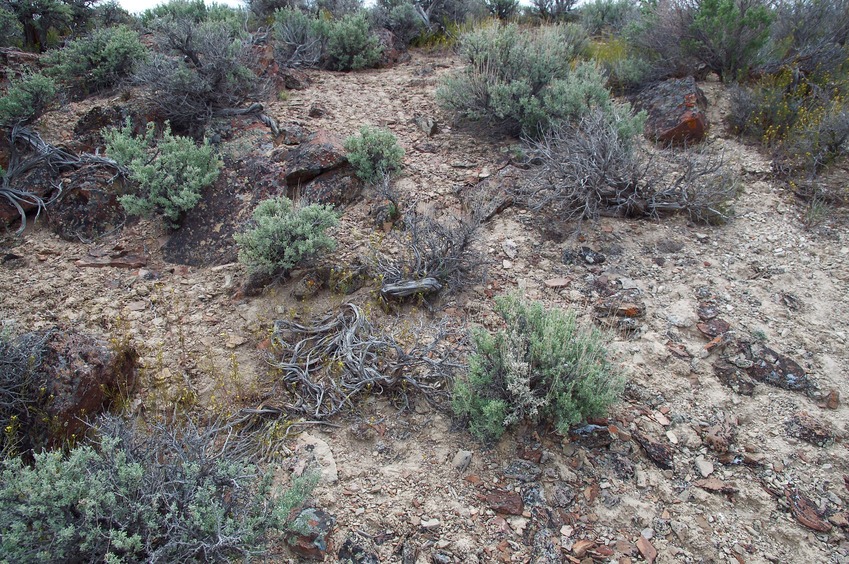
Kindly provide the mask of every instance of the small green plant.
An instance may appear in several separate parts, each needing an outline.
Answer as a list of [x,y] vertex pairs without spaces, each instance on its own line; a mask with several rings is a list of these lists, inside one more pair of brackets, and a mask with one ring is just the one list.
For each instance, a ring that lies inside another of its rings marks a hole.
[[271,275],[290,270],[298,263],[335,248],[335,240],[324,232],[338,224],[338,217],[330,206],[314,204],[296,209],[288,198],[282,196],[261,202],[254,211],[252,227],[245,232],[234,235],[239,248],[239,259],[251,272]]
[[90,34],[70,42],[65,48],[49,52],[45,60],[49,66],[48,74],[83,95],[100,91],[115,85],[122,79],[130,75],[137,64],[146,60],[148,52],[146,48],[141,42],[137,32],[122,25],[97,29]]
[[319,20],[319,27],[325,39],[324,58],[326,67],[332,70],[344,71],[365,69],[377,66],[383,53],[384,48],[379,39],[371,30],[368,18],[365,12],[360,12],[355,14],[346,15],[340,19],[331,21]]
[[13,81],[4,96],[0,97],[0,128],[29,123],[38,118],[47,107],[55,99],[57,90],[55,82],[50,78],[39,73],[24,75],[20,80]]
[[507,326],[493,335],[481,328],[472,334],[475,351],[470,357],[468,377],[455,381],[452,404],[456,414],[467,421],[473,435],[484,441],[496,441],[507,428],[523,420],[553,422],[560,432],[566,432],[570,426],[587,418],[604,414],[608,406],[616,400],[623,387],[623,380],[609,359],[602,334],[597,329],[580,327],[573,312],[545,308],[540,302],[528,303],[515,296],[496,297],[496,310]]
[[437,97],[442,106],[471,121],[480,121],[508,133],[537,137],[555,123],[580,117],[595,107],[610,109],[612,104],[602,73],[591,63],[573,64],[574,59],[585,52],[587,45],[586,33],[581,27],[572,24],[541,27],[535,30],[520,30],[516,24],[494,24],[468,33],[461,39],[461,52],[467,63],[465,70],[446,79],[437,91]]
[[123,195],[118,199],[127,212],[132,215],[149,216],[155,213],[164,216],[172,226],[176,226],[182,214],[191,209],[200,201],[202,189],[216,182],[223,164],[207,141],[199,146],[189,137],[172,135],[167,123],[160,138],[155,137],[155,123],[147,123],[144,135],[134,136],[131,124],[127,122],[124,127],[109,129],[104,134],[107,154],[128,171],[128,175],[134,186],[133,193]]
[[291,513],[303,502],[317,481],[314,472],[293,480],[288,492],[273,492],[270,474],[222,449],[214,447],[217,431],[159,425],[146,429],[115,417],[100,420],[97,425],[98,443],[72,448],[66,457],[61,451],[38,453],[31,467],[15,456],[0,463],[0,552],[8,562],[160,562],[224,562],[247,559],[262,552],[274,533],[286,532],[291,525]]
[[393,175],[401,170],[404,152],[395,135],[390,130],[366,126],[360,128],[360,134],[349,137],[345,142],[345,148],[348,153],[348,159],[354,168],[358,177],[367,184],[375,185],[385,178]]

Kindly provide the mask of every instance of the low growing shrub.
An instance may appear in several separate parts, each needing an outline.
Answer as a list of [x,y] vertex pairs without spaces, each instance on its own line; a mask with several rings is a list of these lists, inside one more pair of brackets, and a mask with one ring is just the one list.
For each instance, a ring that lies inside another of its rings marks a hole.
[[274,39],[274,45],[275,59],[281,66],[293,68],[302,67],[317,67],[320,63],[324,47],[324,39],[317,24],[317,20],[302,10],[290,8],[284,8],[274,12],[274,22],[272,28],[272,35]]
[[55,100],[57,91],[55,82],[49,77],[37,73],[23,76],[20,80],[13,81],[10,85],[4,96],[0,97],[0,127],[8,127],[30,123],[39,117],[49,104]]
[[329,69],[338,71],[359,70],[374,67],[378,64],[383,52],[383,46],[377,36],[371,31],[369,21],[365,12],[357,12],[332,21],[318,20],[320,29],[325,39],[324,58],[324,66]]
[[492,127],[510,133],[538,136],[554,123],[579,117],[594,107],[611,108],[612,104],[603,76],[594,65],[587,63],[573,64],[574,59],[587,48],[586,33],[577,25],[544,26],[534,31],[524,31],[514,24],[504,25],[496,24],[473,31],[462,37],[460,50],[467,63],[465,70],[446,79],[437,91],[437,97],[443,107],[456,113],[459,117],[473,121],[481,121]]
[[360,130],[360,134],[347,138],[344,147],[348,153],[347,158],[354,168],[357,175],[366,184],[375,185],[380,182],[382,178],[393,175],[401,170],[404,151],[398,142],[397,138],[390,130],[363,126]]
[[393,33],[398,43],[405,46],[408,46],[425,31],[426,27],[424,22],[418,13],[414,5],[409,2],[402,2],[391,9],[388,13],[386,25],[389,30]]
[[609,359],[602,334],[596,328],[583,328],[578,325],[574,313],[555,309],[546,309],[540,302],[528,303],[515,296],[496,297],[496,310],[507,327],[492,335],[481,328],[472,334],[475,351],[470,357],[468,378],[455,380],[452,403],[455,413],[466,421],[473,435],[484,441],[495,441],[511,426],[522,421],[551,421],[562,434],[572,425],[593,416],[602,416],[609,405],[615,401],[623,388],[623,379]]
[[251,50],[247,41],[230,21],[207,21],[197,23],[188,18],[164,18],[152,21],[151,25],[161,52],[155,54],[145,63],[141,64],[133,76],[133,82],[147,90],[147,102],[177,130],[197,133],[203,129],[210,118],[219,112],[238,108],[247,101],[255,99],[260,95],[265,85],[248,66]]
[[172,226],[177,226],[181,215],[195,206],[201,198],[201,191],[217,180],[222,163],[206,140],[200,147],[190,138],[171,134],[170,128],[167,123],[160,139],[155,136],[155,124],[149,122],[143,135],[133,136],[131,124],[127,123],[123,128],[114,128],[104,132],[107,154],[128,171],[129,178],[134,185],[132,193],[121,196],[118,200],[129,214],[147,217],[155,213],[164,216]]
[[299,506],[316,482],[314,473],[294,480],[288,493],[272,491],[271,475],[216,445],[216,434],[192,428],[180,429],[159,424],[147,430],[114,417],[97,424],[98,444],[75,447],[66,455],[58,451],[38,453],[32,466],[26,465],[17,457],[0,462],[0,553],[11,562],[223,562],[248,559],[263,552],[273,533],[288,530],[291,511]]
[[249,272],[272,275],[287,271],[303,261],[317,256],[335,248],[335,240],[324,232],[338,224],[338,217],[330,206],[314,204],[296,209],[288,198],[282,196],[261,202],[253,213],[253,224],[247,231],[234,235],[239,248],[239,260],[248,267]]
[[141,43],[138,33],[122,25],[98,29],[88,35],[72,41],[65,48],[49,52],[46,58],[48,66],[48,74],[83,95],[100,91],[115,85],[122,79],[130,75],[136,66],[147,58],[148,49]]
[[580,8],[580,23],[592,37],[603,34],[617,35],[632,21],[638,17],[639,7],[630,0],[595,0],[582,4]]

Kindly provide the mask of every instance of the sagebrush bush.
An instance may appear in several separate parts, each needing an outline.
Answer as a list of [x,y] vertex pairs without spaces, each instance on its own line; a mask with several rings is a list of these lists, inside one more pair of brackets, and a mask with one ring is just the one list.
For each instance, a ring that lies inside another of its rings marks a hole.
[[0,463],[0,552],[6,562],[221,562],[248,559],[263,552],[273,533],[286,530],[290,524],[290,511],[300,505],[316,481],[313,473],[295,481],[289,493],[273,492],[270,474],[216,446],[214,436],[191,427],[182,429],[157,424],[147,430],[114,417],[97,424],[98,443],[72,448],[67,455],[59,451],[37,454],[33,465],[26,465],[17,456]]
[[178,130],[193,132],[202,131],[208,120],[219,112],[237,108],[247,101],[255,99],[261,94],[265,85],[248,66],[251,56],[250,44],[229,21],[206,21],[198,23],[188,18],[159,18],[150,23],[160,50],[137,68],[132,81],[146,90],[148,103]]
[[578,26],[572,24],[541,27],[533,31],[520,30],[516,24],[503,25],[497,24],[475,30],[463,36],[460,51],[467,64],[464,70],[445,79],[437,91],[437,97],[442,106],[464,119],[483,122],[492,127],[509,133],[538,136],[554,123],[579,117],[594,107],[611,108],[612,104],[603,76],[595,66],[589,63],[574,64],[574,59],[585,51],[587,44],[586,33]]
[[384,48],[378,36],[372,32],[368,18],[365,12],[357,12],[332,21],[318,20],[325,44],[323,58],[325,68],[341,71],[360,70],[377,66],[380,61]]
[[592,41],[587,49],[589,57],[599,65],[604,70],[607,77],[607,86],[616,93],[626,93],[638,90],[642,86],[652,81],[655,76],[655,72],[651,63],[637,54],[633,53],[626,40],[619,38],[605,38]]
[[38,118],[47,107],[55,100],[57,91],[55,82],[50,78],[42,74],[37,73],[26,75],[17,81],[12,81],[5,94],[0,99],[0,127],[9,127],[16,125],[29,123]]
[[392,8],[388,13],[386,26],[394,35],[398,43],[405,46],[408,46],[425,31],[426,27],[422,19],[413,4],[409,2],[403,2]]
[[390,130],[366,126],[362,126],[359,134],[347,138],[344,145],[349,161],[354,168],[357,175],[365,184],[376,185],[385,177],[393,175],[400,171],[403,165],[404,150],[399,144],[396,136]]
[[515,296],[497,297],[495,309],[505,323],[505,328],[493,334],[481,329],[472,333],[475,352],[469,357],[469,375],[455,382],[452,403],[455,413],[467,422],[473,435],[484,441],[497,440],[509,427],[523,420],[538,422],[544,420],[552,422],[560,432],[565,433],[570,426],[590,417],[603,415],[609,405],[616,401],[623,387],[623,380],[609,358],[602,335],[596,328],[585,328],[578,325],[574,312],[545,308],[540,302],[528,303]]
[[579,11],[581,24],[590,35],[596,36],[604,33],[613,35],[617,35],[632,21],[638,18],[639,6],[630,0],[593,0],[593,1],[582,4]]
[[106,153],[121,166],[127,169],[133,192],[119,197],[120,203],[129,214],[147,217],[156,214],[163,216],[173,226],[177,226],[183,213],[193,208],[200,200],[202,190],[213,183],[218,178],[222,165],[213,148],[206,140],[199,147],[192,138],[172,134],[167,123],[159,139],[155,133],[155,123],[148,123],[144,134],[135,137],[130,122],[123,127],[106,130],[103,135],[106,143]]
[[85,95],[110,88],[132,73],[136,65],[145,61],[149,52],[141,42],[137,32],[123,25],[98,29],[85,36],[71,41],[65,48],[49,52],[46,58],[48,66],[48,74],[80,94]]
[[274,42],[275,59],[281,66],[294,68],[301,67],[315,67],[320,64],[324,48],[324,39],[316,19],[302,10],[290,8],[283,8],[274,12],[274,22],[272,26],[272,34]]
[[239,248],[239,260],[246,265],[250,272],[272,275],[288,271],[298,264],[335,248],[335,240],[324,232],[338,224],[338,216],[330,206],[314,204],[303,207],[296,208],[288,198],[282,196],[260,202],[253,214],[252,226],[244,232],[234,235]]
[[500,20],[509,20],[515,18],[518,12],[519,4],[519,0],[484,0],[487,9],[492,16]]
[[686,213],[694,222],[715,224],[727,221],[733,215],[731,204],[738,194],[740,184],[732,170],[719,158],[713,158],[700,149],[651,157],[639,151],[633,140],[639,134],[643,116],[631,116],[626,108],[618,107],[611,115],[596,110],[578,120],[561,124],[550,129],[538,140],[526,141],[527,152],[538,174],[535,179],[519,190],[519,195],[535,211],[547,211],[562,219],[575,220],[593,220],[601,216],[656,217],[673,212]]

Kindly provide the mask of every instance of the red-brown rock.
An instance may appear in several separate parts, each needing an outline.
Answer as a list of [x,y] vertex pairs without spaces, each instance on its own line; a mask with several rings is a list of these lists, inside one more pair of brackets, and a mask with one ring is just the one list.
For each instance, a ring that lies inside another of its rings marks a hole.
[[284,155],[283,162],[286,168],[286,181],[289,186],[295,186],[306,183],[322,174],[342,166],[348,161],[344,147],[344,142],[340,137],[325,130],[318,130],[310,136],[308,140]]
[[670,79],[646,88],[637,95],[634,101],[635,108],[647,111],[648,117],[645,127],[645,137],[664,146],[670,145],[693,144],[702,141],[709,126],[705,113],[707,106],[707,99],[692,77],[682,79]]
[[314,560],[324,560],[327,550],[327,540],[335,524],[335,518],[326,512],[312,508],[308,508],[301,511],[299,515],[295,518],[290,529],[295,532],[285,540],[291,551],[303,558]]
[[355,176],[352,167],[346,165],[322,174],[303,186],[292,190],[299,201],[306,203],[329,204],[339,207],[349,204],[357,198],[362,190],[362,182]]
[[485,496],[485,500],[489,507],[497,513],[512,515],[521,515],[524,507],[521,497],[518,493],[502,490],[495,490]]
[[42,368],[46,376],[46,388],[49,396],[53,398],[47,405],[47,411],[55,423],[51,424],[52,444],[60,444],[73,435],[80,435],[86,430],[85,418],[98,413],[107,407],[118,395],[126,393],[135,385],[137,352],[128,346],[115,351],[108,344],[74,330],[63,331],[53,330],[46,342]]

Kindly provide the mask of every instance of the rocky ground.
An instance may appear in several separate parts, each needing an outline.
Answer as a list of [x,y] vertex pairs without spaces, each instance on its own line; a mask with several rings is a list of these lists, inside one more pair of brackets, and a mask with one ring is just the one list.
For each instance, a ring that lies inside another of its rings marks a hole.
[[[400,413],[382,397],[367,398],[359,413],[331,419],[331,425],[302,425],[288,443],[284,466],[296,470],[312,457],[322,466],[324,479],[315,492],[316,505],[336,519],[327,539],[326,561],[403,562],[849,562],[849,456],[846,445],[849,388],[846,301],[849,278],[849,245],[844,224],[834,219],[812,230],[803,226],[803,211],[771,177],[769,158],[725,133],[721,118],[728,94],[718,82],[701,83],[710,103],[709,150],[723,153],[744,184],[732,223],[715,227],[690,224],[683,216],[644,221],[605,218],[576,232],[573,226],[511,206],[480,226],[473,246],[488,260],[487,278],[443,300],[434,313],[409,305],[385,313],[375,306],[373,285],[344,296],[325,290],[300,301],[291,295],[304,271],[252,298],[240,290],[247,277],[214,216],[198,222],[221,234],[215,252],[193,261],[204,246],[187,240],[175,253],[174,236],[152,221],[134,222],[91,243],[64,241],[39,222],[19,237],[5,236],[0,274],[1,320],[29,330],[63,324],[108,339],[128,337],[141,352],[141,378],[129,406],[137,414],[230,413],[268,401],[267,336],[275,319],[316,316],[346,300],[361,305],[381,326],[402,328],[446,318],[453,326],[494,323],[491,297],[512,290],[552,307],[575,308],[583,322],[606,326],[617,362],[629,379],[625,395],[606,418],[563,438],[546,427],[522,427],[491,448],[477,443],[445,413],[418,400],[412,412]],[[468,128],[453,127],[433,99],[438,78],[460,63],[452,58],[415,53],[411,60],[389,69],[352,73],[311,72],[312,85],[267,105],[278,122],[349,135],[365,124],[388,126],[406,149],[404,174],[396,184],[402,199],[438,215],[462,209],[464,194],[481,179],[492,177],[510,160],[512,140],[494,140]],[[348,266],[392,247],[370,215],[377,196],[369,192],[347,208],[334,234],[340,242],[329,263]],[[120,103],[117,98],[74,104],[46,116],[39,126],[48,142],[69,139],[75,119],[93,106]],[[267,132],[254,130],[250,151],[278,151]],[[440,131],[429,137],[416,122],[417,115],[436,119]],[[271,559],[300,561],[283,547]],[[233,190],[229,201],[251,201],[248,192]],[[206,213],[229,211],[209,206]]]

